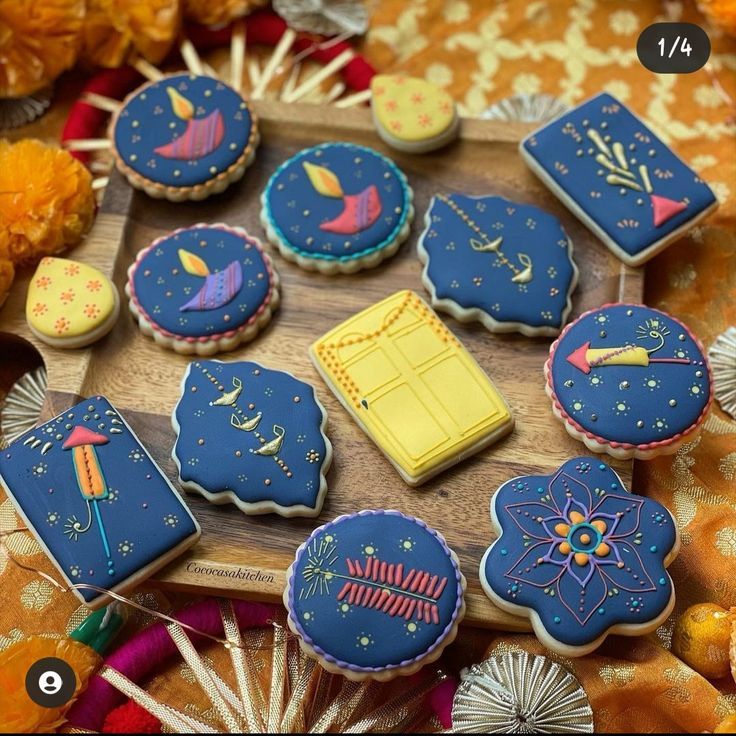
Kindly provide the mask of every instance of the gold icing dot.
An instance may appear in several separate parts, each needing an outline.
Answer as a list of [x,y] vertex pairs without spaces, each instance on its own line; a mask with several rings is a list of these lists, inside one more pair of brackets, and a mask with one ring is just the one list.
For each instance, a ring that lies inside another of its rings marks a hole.
[[240,450],[236,450],[235,452],[235,456],[237,457],[241,457],[242,456],[242,452]]
[[370,642],[369,638],[365,636],[364,636],[360,638],[360,642],[362,646],[368,646],[368,645]]

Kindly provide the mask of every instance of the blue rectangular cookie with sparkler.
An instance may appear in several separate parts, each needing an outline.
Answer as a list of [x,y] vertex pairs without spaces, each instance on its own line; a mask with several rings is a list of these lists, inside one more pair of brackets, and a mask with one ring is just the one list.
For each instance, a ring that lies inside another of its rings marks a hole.
[[110,600],[100,589],[121,592],[133,587],[196,543],[200,535],[200,527],[179,495],[121,415],[105,397],[98,396],[84,400],[42,425],[27,432],[0,453],[0,480],[19,513],[68,584],[94,586],[73,591],[88,607],[97,608]]
[[559,117],[524,139],[520,145],[520,153],[532,170],[571,211],[587,226],[626,264],[636,266],[643,264],[717,208],[718,202],[710,188],[638,118],[610,94],[600,94]]

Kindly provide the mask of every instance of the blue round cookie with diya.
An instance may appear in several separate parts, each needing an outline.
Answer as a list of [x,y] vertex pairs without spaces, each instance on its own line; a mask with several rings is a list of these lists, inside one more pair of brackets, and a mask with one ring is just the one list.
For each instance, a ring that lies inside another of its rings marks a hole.
[[261,219],[269,239],[286,258],[309,270],[317,270],[328,274],[353,272],[374,266],[394,254],[408,235],[414,212],[412,202],[413,194],[405,176],[390,159],[366,147],[348,143],[327,143],[303,150],[280,166],[270,179],[262,197]]
[[566,328],[552,346],[545,368],[547,394],[552,398],[554,414],[563,421],[569,433],[595,451],[608,453],[614,457],[648,459],[660,454],[674,453],[685,441],[693,440],[702,425],[712,400],[710,369],[701,344],[685,325],[670,315],[643,305],[627,304],[611,304],[585,313]]
[[230,86],[212,77],[178,73],[147,83],[129,95],[112,121],[110,135],[117,166],[133,185],[156,197],[164,197],[177,201],[184,199],[201,199],[212,193],[224,190],[228,184],[240,178],[253,157],[258,141],[257,123],[247,101]]
[[231,502],[246,514],[278,513],[283,516],[315,516],[319,514],[327,491],[326,475],[331,463],[332,447],[325,433],[327,415],[312,386],[283,371],[268,369],[254,362],[222,362],[215,359],[190,362],[183,379],[180,398],[173,412],[172,421],[177,437],[172,454],[179,471],[179,479],[183,489],[199,493],[212,502],[218,504]]
[[302,649],[329,671],[356,680],[369,679],[388,680],[399,675],[408,675],[438,658],[445,646],[452,642],[465,612],[464,593],[466,584],[456,557],[440,534],[419,519],[391,510],[366,510],[341,517],[316,529],[300,547],[288,572],[284,601],[289,612],[288,625],[299,636]]
[[496,196],[473,196],[454,193],[434,195],[425,217],[425,229],[418,243],[418,256],[424,264],[423,283],[431,295],[433,306],[464,322],[479,321],[489,330],[495,332],[517,331],[530,336],[559,334],[572,307],[571,296],[578,281],[578,270],[572,258],[572,243],[557,218],[541,209]]
[[633,636],[651,632],[666,620],[675,605],[674,585],[666,569],[679,550],[679,536],[673,516],[662,504],[629,492],[616,472],[597,457],[581,457],[569,460],[552,474],[515,477],[500,486],[491,501],[491,516],[497,538],[484,555],[480,567],[480,580],[486,594],[503,610],[529,618],[541,643],[563,656],[583,656],[598,647],[609,633]]
[[245,230],[220,224],[199,224],[177,230],[156,240],[147,248],[141,251],[129,270],[126,291],[130,299],[130,308],[142,331],[163,346],[184,354],[211,355],[219,351],[231,350],[254,337],[269,321],[279,302],[278,277],[259,240],[249,235]]

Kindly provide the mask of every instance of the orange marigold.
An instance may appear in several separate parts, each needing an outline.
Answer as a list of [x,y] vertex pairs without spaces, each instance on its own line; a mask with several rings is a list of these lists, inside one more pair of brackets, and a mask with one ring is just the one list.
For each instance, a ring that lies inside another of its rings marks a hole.
[[0,93],[0,97],[16,97],[31,94],[53,81],[65,70],[73,66],[77,58],[85,9],[85,0],[0,0]]
[[210,0],[182,0],[184,17],[189,20],[206,25],[215,25],[226,24],[265,4],[266,0],[221,0],[217,3]]
[[33,262],[43,256],[55,254],[77,244],[92,224],[95,208],[95,200],[90,172],[68,152],[32,139],[25,139],[14,143],[0,139],[0,259],[11,260],[15,265]]
[[703,13],[716,25],[729,35],[736,36],[736,0],[701,0],[698,4]]
[[11,261],[4,259],[0,259],[0,307],[2,306],[6,299],[14,278],[14,267]]
[[126,62],[132,52],[136,52],[152,63],[158,63],[163,60],[176,40],[180,25],[180,0],[174,0],[94,0],[87,0],[87,13],[84,24],[82,58],[92,64],[110,68],[119,66]]

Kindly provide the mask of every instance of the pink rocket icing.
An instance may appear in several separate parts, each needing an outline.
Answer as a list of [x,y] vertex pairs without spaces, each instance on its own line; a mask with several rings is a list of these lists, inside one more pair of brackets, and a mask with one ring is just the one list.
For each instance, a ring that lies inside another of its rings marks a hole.
[[78,425],[74,427],[69,436],[65,441],[61,448],[65,450],[84,445],[99,445],[106,444],[110,441],[108,437],[99,433],[93,431],[82,425]]
[[656,194],[652,194],[651,199],[653,207],[653,213],[654,225],[658,227],[666,222],[676,215],[686,209],[687,205],[683,202],[676,201]]

